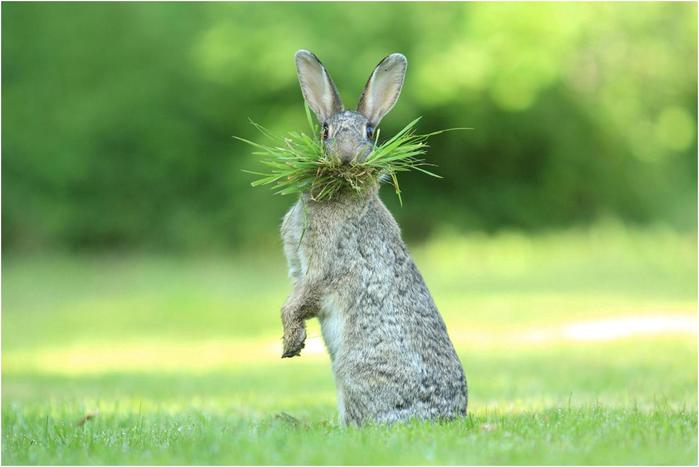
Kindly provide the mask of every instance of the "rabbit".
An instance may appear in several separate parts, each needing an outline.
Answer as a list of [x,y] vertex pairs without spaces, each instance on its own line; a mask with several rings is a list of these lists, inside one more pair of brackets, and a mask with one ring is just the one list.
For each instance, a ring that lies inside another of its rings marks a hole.
[[[306,336],[304,320],[319,318],[323,338],[330,356],[336,385],[339,417],[342,424],[391,423],[413,419],[452,419],[467,414],[467,387],[464,372],[437,308],[401,237],[399,226],[380,198],[378,182],[358,193],[352,189],[319,203],[305,192],[283,218],[281,233],[293,289],[282,306],[281,315],[284,332],[282,359],[300,355]],[[326,69],[315,55],[301,49],[295,56],[298,77],[304,99],[321,124],[322,140],[328,155],[346,164],[364,160],[372,150],[374,132],[382,118],[391,110],[399,96],[407,67],[407,58],[398,52],[387,56],[374,69],[361,95],[356,111],[344,110],[339,94]]]

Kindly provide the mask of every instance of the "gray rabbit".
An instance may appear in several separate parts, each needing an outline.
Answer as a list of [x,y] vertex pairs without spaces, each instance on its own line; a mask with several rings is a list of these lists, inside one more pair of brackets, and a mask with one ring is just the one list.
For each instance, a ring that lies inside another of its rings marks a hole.
[[[300,355],[306,336],[304,321],[314,317],[319,319],[324,340],[332,360],[340,419],[344,424],[388,423],[410,419],[447,419],[466,415],[467,389],[464,373],[443,321],[421,276],[402,241],[398,224],[378,196],[379,183],[358,193],[353,190],[319,203],[305,193],[284,217],[281,232],[293,289],[282,307],[283,337],[283,358]],[[394,105],[401,91],[407,66],[407,59],[399,52],[387,56],[375,67],[363,91],[356,111],[344,110],[337,90],[325,68],[314,54],[301,49],[295,56],[298,76],[304,99],[322,125],[322,138],[328,154],[345,163],[364,160],[372,149],[373,132],[382,118]]]

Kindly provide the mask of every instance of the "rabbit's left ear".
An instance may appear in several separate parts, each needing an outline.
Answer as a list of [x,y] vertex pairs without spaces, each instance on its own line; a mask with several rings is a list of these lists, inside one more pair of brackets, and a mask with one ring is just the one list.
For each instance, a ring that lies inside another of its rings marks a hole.
[[357,111],[365,116],[369,121],[372,126],[376,127],[380,121],[392,108],[395,104],[400,94],[402,88],[407,67],[407,60],[405,56],[399,53],[393,53],[382,60],[376,67],[372,73],[360,97]]

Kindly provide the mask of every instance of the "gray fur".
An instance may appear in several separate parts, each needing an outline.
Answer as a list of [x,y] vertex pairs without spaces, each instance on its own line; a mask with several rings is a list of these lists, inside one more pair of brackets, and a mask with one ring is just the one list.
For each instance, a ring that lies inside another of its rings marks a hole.
[[[379,186],[375,185],[358,194],[350,191],[343,193],[329,201],[315,202],[305,193],[284,217],[281,231],[293,289],[282,308],[284,335],[283,358],[300,355],[306,336],[304,320],[316,317],[320,320],[323,336],[330,355],[337,388],[338,409],[343,423],[358,424],[369,422],[389,423],[413,418],[428,419],[447,419],[466,415],[467,389],[463,370],[447,332],[445,325],[421,276],[402,241],[398,225],[378,196]],[[366,116],[353,112],[342,112],[327,118],[337,129],[329,139],[340,159],[349,161],[367,155],[360,148],[371,148],[371,143],[365,135]]]

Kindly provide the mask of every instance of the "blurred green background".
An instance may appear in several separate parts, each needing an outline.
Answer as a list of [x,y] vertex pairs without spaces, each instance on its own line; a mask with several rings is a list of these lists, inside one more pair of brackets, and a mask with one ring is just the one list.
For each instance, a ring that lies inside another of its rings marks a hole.
[[8,4],[3,9],[3,244],[11,248],[37,249],[45,246],[74,248],[238,249],[242,244],[276,241],[278,221],[291,201],[249,186],[251,176],[240,171],[257,167],[248,147],[230,137],[260,138],[248,122],[248,117],[278,132],[307,129],[292,54],[301,47],[314,51],[331,71],[347,106],[354,106],[372,67],[389,52],[401,51],[409,58],[409,70],[400,102],[382,124],[386,136],[422,114],[421,131],[468,125],[475,130],[435,137],[429,159],[439,165],[444,181],[409,173],[401,179],[407,205],[401,210],[390,192],[384,195],[409,240],[423,240],[443,228],[492,231],[504,228],[535,229],[589,223],[611,215],[636,224],[663,222],[687,230],[696,224],[697,85],[696,4],[627,4],[497,5],[475,4],[118,4]]
[[[624,464],[697,464],[697,6],[693,3],[460,4],[450,3],[2,3],[2,455],[4,464]],[[399,50],[409,58],[407,80],[398,104],[381,124],[387,137],[421,114],[420,132],[463,126],[475,128],[434,137],[428,157],[444,180],[411,173],[401,177],[403,208],[389,188],[382,192],[443,315],[469,381],[469,418],[446,425],[344,430],[337,426],[333,377],[316,320],[309,322],[309,337],[301,358],[280,361],[280,308],[289,287],[278,231],[281,217],[294,200],[249,185],[257,163],[247,146],[231,137],[259,138],[248,117],[279,133],[308,128],[292,57],[298,48],[312,49],[327,65],[348,107],[353,106],[372,68],[387,54]]]

